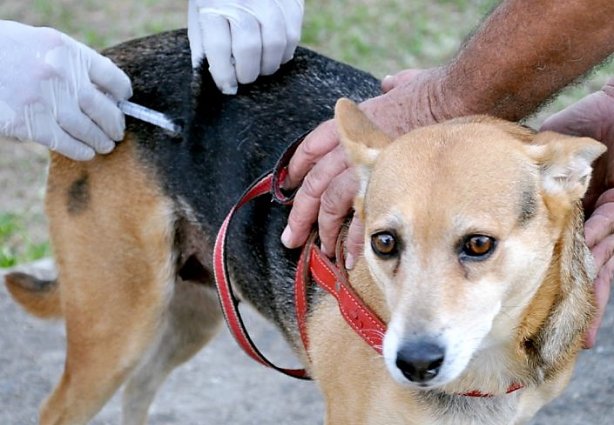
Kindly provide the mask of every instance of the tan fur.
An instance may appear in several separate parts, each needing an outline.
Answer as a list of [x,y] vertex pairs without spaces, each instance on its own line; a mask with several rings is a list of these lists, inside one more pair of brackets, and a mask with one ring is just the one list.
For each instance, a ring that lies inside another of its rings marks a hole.
[[8,275],[5,278],[6,287],[13,298],[29,313],[37,317],[46,319],[55,318],[60,318],[63,314],[61,309],[59,288],[56,282],[44,282],[39,280],[32,276],[22,273],[15,272]]
[[[333,298],[322,296],[311,309],[309,321],[309,368],[326,398],[326,424],[333,425],[524,425],[542,405],[558,395],[569,381],[582,334],[592,317],[591,259],[582,237],[582,215],[577,203],[587,187],[591,161],[604,150],[597,142],[548,134],[538,136],[516,125],[486,117],[470,117],[418,130],[393,142],[374,126],[352,102],[341,100],[335,110],[342,142],[360,174],[361,188],[355,206],[366,226],[364,257],[359,258],[349,277],[356,292],[390,326],[384,339],[384,359],[346,325]],[[213,288],[180,280],[176,267],[186,253],[177,247],[177,222],[187,218],[175,210],[181,207],[163,195],[155,176],[137,159],[131,139],[127,139],[110,156],[79,164],[53,154],[48,180],[47,209],[59,272],[58,285],[13,275],[8,282],[12,294],[26,309],[41,316],[64,315],[67,329],[67,357],[64,375],[40,411],[42,425],[86,424],[124,381],[124,425],[145,424],[149,405],[159,385],[175,366],[191,358],[217,331],[221,315]],[[470,359],[428,392],[399,377],[387,346],[417,335],[445,335],[453,343],[452,358],[468,351]],[[462,262],[458,256],[458,239],[471,232],[489,232],[501,242],[491,258],[478,262]],[[403,255],[395,260],[379,260],[370,249],[370,234],[392,228],[402,238]],[[472,399],[461,394],[475,389],[497,397]],[[505,390],[514,381],[526,386],[507,396]],[[209,268],[208,253],[200,252],[199,260]]]
[[[340,100],[335,111],[341,140],[364,180],[356,204],[366,224],[365,255],[350,275],[354,286],[385,321],[401,320],[412,333],[459,327],[465,341],[471,339],[482,321],[493,320],[481,343],[474,348],[473,358],[458,376],[433,389],[437,396],[428,396],[417,386],[394,379],[385,364],[339,317],[336,304],[327,299],[317,306],[310,321],[313,371],[327,399],[327,424],[455,424],[525,424],[543,404],[558,396],[568,382],[581,341],[593,311],[591,259],[582,237],[582,213],[577,204],[587,187],[590,162],[605,150],[595,141],[550,134],[535,135],[519,126],[486,117],[465,118],[436,126],[416,130],[376,153],[370,141],[383,137],[378,130],[356,132],[356,119],[365,119],[350,101]],[[486,261],[460,265],[450,247],[454,245],[454,232],[478,232],[489,230],[506,244]],[[369,233],[393,227],[405,242],[406,255],[398,260],[381,260],[369,252]],[[490,399],[472,398],[458,395],[474,389],[499,396]],[[526,211],[526,220],[518,207],[535,195],[534,211]],[[503,307],[489,319],[485,317],[488,306],[501,301]],[[513,382],[525,384],[526,388],[505,396],[505,389]],[[495,358],[489,358],[488,350],[497,350]],[[490,289],[493,285],[504,286],[506,290]],[[516,256],[525,249],[527,258]]]
[[[162,195],[154,177],[135,160],[131,140],[126,140],[108,157],[98,156],[93,161],[78,163],[66,159],[59,155],[52,155],[45,208],[49,217],[51,238],[58,267],[61,296],[49,300],[48,305],[60,300],[67,327],[67,356],[64,373],[58,385],[41,409],[41,425],[85,424],[103,405],[123,382],[129,380],[124,399],[125,424],[145,424],[147,409],[155,391],[165,377],[176,365],[185,361],[198,351],[216,332],[220,314],[214,292],[184,284],[178,290],[175,284],[173,241],[174,210],[171,202]],[[203,320],[203,329],[194,325],[192,320]],[[83,250],[79,247],[97,247]]]

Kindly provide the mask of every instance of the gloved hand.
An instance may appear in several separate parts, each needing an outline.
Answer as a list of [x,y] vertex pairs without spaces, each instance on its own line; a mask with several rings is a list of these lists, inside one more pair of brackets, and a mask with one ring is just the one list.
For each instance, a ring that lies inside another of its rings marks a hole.
[[17,139],[35,141],[76,160],[89,160],[97,153],[108,153],[115,147],[114,141],[122,140],[125,125],[123,113],[116,107],[116,101],[129,98],[132,94],[130,79],[107,58],[103,57],[90,48],[51,28],[37,28],[15,22],[0,20],[0,135]]
[[205,55],[207,57],[211,74],[218,88],[225,94],[236,94],[239,83],[251,83],[260,75],[269,75],[274,73],[281,65],[292,58],[300,38],[304,4],[303,0],[189,0],[188,11],[188,34],[192,56],[192,65],[197,67]]

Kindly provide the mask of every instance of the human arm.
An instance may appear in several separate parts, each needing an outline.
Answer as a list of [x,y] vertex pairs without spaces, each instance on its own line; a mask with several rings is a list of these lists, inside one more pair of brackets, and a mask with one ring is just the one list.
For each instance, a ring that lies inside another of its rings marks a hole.
[[109,60],[88,47],[54,29],[32,27],[16,22],[0,20],[0,131],[0,135],[21,140],[29,140],[42,144],[75,160],[89,160],[97,153],[109,153],[123,136],[125,123],[123,114],[116,105],[116,101],[129,98],[132,93],[130,79]]
[[189,0],[188,9],[188,36],[191,50],[193,67],[197,67],[206,55],[210,72],[218,88],[225,94],[236,94],[239,83],[251,83],[260,75],[269,75],[274,73],[281,65],[292,58],[300,38],[303,13],[303,0]]
[[[559,90],[582,75],[609,55],[614,45],[614,28],[610,18],[614,12],[614,3],[608,0],[562,2],[551,0],[530,3],[530,8],[524,0],[506,0],[501,3],[482,24],[450,63],[438,68],[433,68],[389,84],[387,93],[363,103],[361,107],[378,126],[393,138],[413,128],[437,122],[458,116],[483,113],[516,121],[532,112],[542,103]],[[321,238],[329,255],[338,234],[338,223],[347,215],[354,193],[346,194],[341,198],[334,196],[344,187],[349,187],[350,173],[346,173],[347,164],[339,152],[337,136],[333,125],[329,122],[320,126],[307,137],[289,164],[288,188],[303,183],[296,197],[282,240],[287,247],[292,248],[303,244],[313,224],[317,218]],[[358,232],[351,229],[350,236],[355,242]],[[325,208],[321,208],[326,198],[330,199]],[[355,249],[351,254],[359,255]]]

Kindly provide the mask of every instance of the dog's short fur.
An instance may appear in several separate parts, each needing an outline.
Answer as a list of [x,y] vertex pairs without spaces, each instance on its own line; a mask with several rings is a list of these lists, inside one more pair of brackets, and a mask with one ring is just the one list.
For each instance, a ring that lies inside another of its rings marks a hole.
[[[231,277],[240,294],[278,327],[304,361],[326,397],[328,425],[522,424],[565,387],[592,312],[590,256],[583,242],[580,202],[588,183],[591,161],[604,151],[597,142],[547,133],[535,135],[516,125],[484,117],[467,118],[414,131],[393,142],[375,126],[348,100],[338,103],[337,121],[343,144],[360,172],[362,187],[355,206],[366,225],[364,256],[349,275],[354,288],[388,324],[381,358],[346,325],[331,297],[312,287],[309,323],[310,344],[308,357],[300,344],[294,312],[293,280],[298,252],[285,250],[278,241],[289,209],[260,199],[241,211],[231,228],[228,246]],[[192,86],[188,44],[183,32],[172,32],[127,43],[105,52],[131,76],[135,90],[134,101],[165,111],[185,127],[179,137],[129,119],[126,138],[113,154],[80,164],[52,154],[46,203],[59,280],[45,283],[17,273],[6,278],[11,293],[28,311],[42,317],[64,316],[67,329],[67,359],[62,379],[41,410],[42,425],[85,424],[125,381],[124,424],[144,424],[155,391],[174,367],[186,361],[214,336],[222,320],[212,280],[211,243],[224,216],[250,182],[272,166],[289,141],[331,116],[336,99],[346,96],[358,101],[378,94],[379,84],[373,77],[300,48],[295,59],[274,76],[240,89],[238,96],[221,96],[203,69]],[[473,389],[496,396],[474,398],[461,395]],[[511,383],[524,384],[524,389],[505,395]],[[438,361],[416,374],[421,364],[432,362]]]

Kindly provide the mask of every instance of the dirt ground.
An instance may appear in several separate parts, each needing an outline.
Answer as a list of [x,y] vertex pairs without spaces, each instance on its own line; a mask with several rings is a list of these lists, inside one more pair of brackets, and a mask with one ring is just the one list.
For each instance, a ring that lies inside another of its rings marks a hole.
[[[224,328],[219,337],[186,364],[176,370],[163,386],[151,409],[150,425],[203,425],[207,424],[232,425],[305,425],[322,424],[324,405],[314,383],[292,379],[256,364],[242,352]],[[65,335],[62,322],[44,322],[27,315],[10,300],[3,285],[0,285],[0,425],[36,425],[38,405],[57,382],[63,366]],[[611,424],[614,415],[614,303],[611,299],[604,319],[597,346],[582,353],[571,383],[563,395],[539,413],[531,425],[598,425]],[[247,323],[258,343],[272,359],[282,365],[293,367],[292,357],[280,336],[258,317],[248,311]],[[120,423],[120,395],[116,395],[90,424],[95,425],[111,425]],[[44,261],[29,268],[39,270],[42,274],[53,275],[53,263]]]

